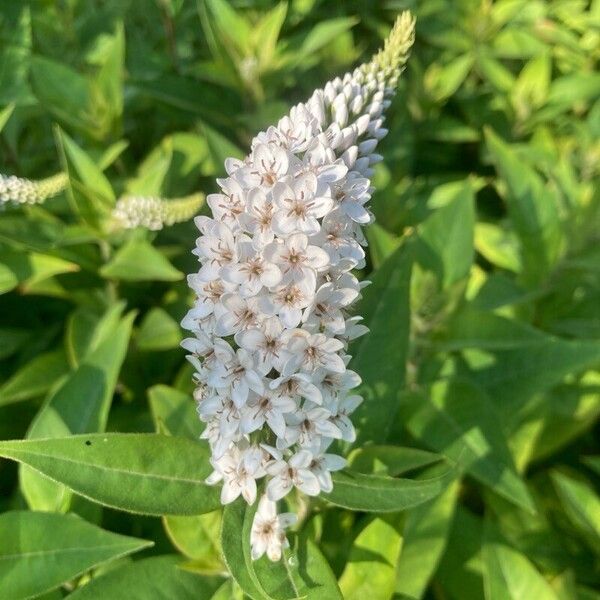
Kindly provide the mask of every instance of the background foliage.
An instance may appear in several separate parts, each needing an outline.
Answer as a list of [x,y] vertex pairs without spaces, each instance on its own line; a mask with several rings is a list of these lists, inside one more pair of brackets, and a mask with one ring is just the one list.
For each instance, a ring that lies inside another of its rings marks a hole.
[[[41,205],[7,207],[0,215],[0,432],[0,447],[0,455],[21,462],[0,461],[0,590],[1,598],[243,598],[445,599],[588,600],[600,598],[600,499],[595,490],[600,472],[597,418],[600,412],[600,70],[600,2],[596,0],[396,0],[369,2],[226,0],[40,0],[30,4],[17,0],[0,6],[0,140],[2,173],[38,180],[63,170],[70,180],[65,192]],[[373,281],[359,308],[373,331],[353,349],[366,400],[358,415],[359,441],[350,455],[352,470],[370,475],[355,489],[341,475],[332,498],[298,505],[304,517],[287,560],[277,568],[248,563],[242,533],[252,518],[239,502],[220,512],[214,490],[201,485],[208,470],[206,448],[193,441],[201,431],[191,399],[191,369],[185,363],[178,323],[191,300],[183,274],[197,269],[191,251],[197,233],[191,221],[156,232],[112,232],[106,222],[117,197],[130,194],[176,197],[214,190],[225,156],[243,156],[253,135],[334,75],[346,71],[377,48],[398,11],[408,7],[417,14],[417,43],[390,113],[373,206],[378,222],[369,229],[369,263],[364,275]],[[107,432],[157,432],[174,437],[122,435]],[[451,471],[439,459],[459,465]]]

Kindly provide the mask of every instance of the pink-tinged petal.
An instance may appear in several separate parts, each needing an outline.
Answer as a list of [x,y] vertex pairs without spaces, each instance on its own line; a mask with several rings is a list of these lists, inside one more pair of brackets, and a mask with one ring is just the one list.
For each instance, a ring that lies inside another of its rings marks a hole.
[[279,477],[275,477],[267,484],[267,494],[269,499],[275,502],[279,500],[288,494],[292,488],[291,480]]
[[298,473],[300,481],[297,486],[299,490],[310,496],[317,496],[320,492],[320,487],[319,482],[316,476],[310,471],[306,469],[303,469]]

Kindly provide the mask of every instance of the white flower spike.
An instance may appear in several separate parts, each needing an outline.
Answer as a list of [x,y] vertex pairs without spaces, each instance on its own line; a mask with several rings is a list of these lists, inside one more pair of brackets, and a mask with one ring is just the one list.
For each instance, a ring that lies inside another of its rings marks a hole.
[[196,371],[198,414],[207,427],[202,436],[210,444],[214,471],[207,481],[211,484],[222,482],[222,503],[229,503],[241,496],[252,505],[258,493],[257,479],[267,479],[251,531],[252,557],[279,560],[287,543],[283,529],[294,522],[294,515],[276,513],[276,503],[295,488],[310,496],[333,490],[331,472],[343,468],[345,459],[326,451],[335,439],[353,441],[356,435],[350,416],[363,399],[351,391],[360,384],[360,376],[346,368],[348,341],[369,331],[350,311],[363,286],[350,271],[364,266],[366,240],[360,228],[374,220],[368,206],[373,191],[369,179],[382,156],[375,153],[379,140],[385,136],[384,117],[414,39],[414,19],[407,11],[398,18],[382,50],[367,63],[315,91],[307,103],[296,106],[277,125],[255,136],[250,155],[243,161],[228,159],[225,164],[229,177],[217,181],[222,191],[207,198],[214,218],[196,217],[200,234],[194,252],[199,257],[200,269],[187,279],[197,299],[181,325],[196,336],[182,342]]

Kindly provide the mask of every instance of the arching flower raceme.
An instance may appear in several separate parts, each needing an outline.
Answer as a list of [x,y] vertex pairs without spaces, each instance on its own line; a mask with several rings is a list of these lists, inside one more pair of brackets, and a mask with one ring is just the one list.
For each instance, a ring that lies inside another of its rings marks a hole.
[[316,90],[307,102],[294,107],[278,124],[255,136],[249,156],[244,161],[229,159],[225,162],[228,178],[216,180],[222,191],[207,198],[213,217],[196,217],[200,234],[194,251],[201,267],[187,279],[197,299],[181,325],[195,336],[182,342],[196,371],[198,415],[207,426],[202,436],[211,446],[213,471],[207,483],[222,483],[222,503],[230,503],[240,496],[253,505],[258,493],[257,479],[266,479],[251,531],[252,556],[256,559],[266,553],[271,560],[279,559],[286,544],[284,528],[294,522],[290,515],[277,515],[276,504],[295,488],[311,497],[332,490],[331,472],[344,468],[345,459],[327,451],[335,439],[353,441],[356,437],[350,416],[363,399],[352,391],[361,383],[359,375],[348,369],[347,343],[369,331],[351,311],[362,286],[351,271],[364,266],[366,240],[361,228],[374,220],[370,209],[372,166],[383,158],[374,151],[386,131],[383,118],[414,39],[414,18],[405,12],[398,19],[382,50],[369,62]]
[[0,174],[0,208],[5,204],[9,203],[20,204],[39,204],[63,191],[67,185],[68,179],[65,173],[59,173],[42,180],[32,180]]

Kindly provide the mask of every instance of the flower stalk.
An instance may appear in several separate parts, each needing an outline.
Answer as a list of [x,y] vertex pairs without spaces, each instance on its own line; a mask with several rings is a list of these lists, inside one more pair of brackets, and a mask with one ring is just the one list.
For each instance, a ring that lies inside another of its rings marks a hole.
[[345,459],[327,450],[335,440],[354,441],[356,436],[350,416],[363,399],[352,392],[361,382],[359,375],[346,367],[351,358],[347,353],[349,341],[369,331],[351,311],[363,286],[351,271],[364,266],[366,240],[361,229],[374,220],[368,205],[373,191],[369,179],[382,157],[374,151],[386,133],[384,112],[389,105],[414,38],[414,18],[407,12],[400,15],[382,49],[367,63],[315,91],[308,101],[296,106],[274,126],[256,136],[246,160],[229,159],[224,163],[228,177],[217,180],[221,191],[206,198],[213,217],[199,216],[195,222],[200,232],[194,252],[199,258],[200,269],[187,279],[197,298],[181,325],[194,334],[182,343],[195,370],[198,416],[207,425],[202,435],[211,446],[213,472],[207,482],[220,485],[223,505],[241,496],[251,505],[257,500],[257,480],[265,479],[265,493],[261,496],[251,535],[252,556],[255,560],[266,553],[271,560],[279,559],[287,542],[283,530],[295,521],[289,514],[277,515],[275,504],[295,488],[311,497],[333,489],[331,473],[344,467]]

